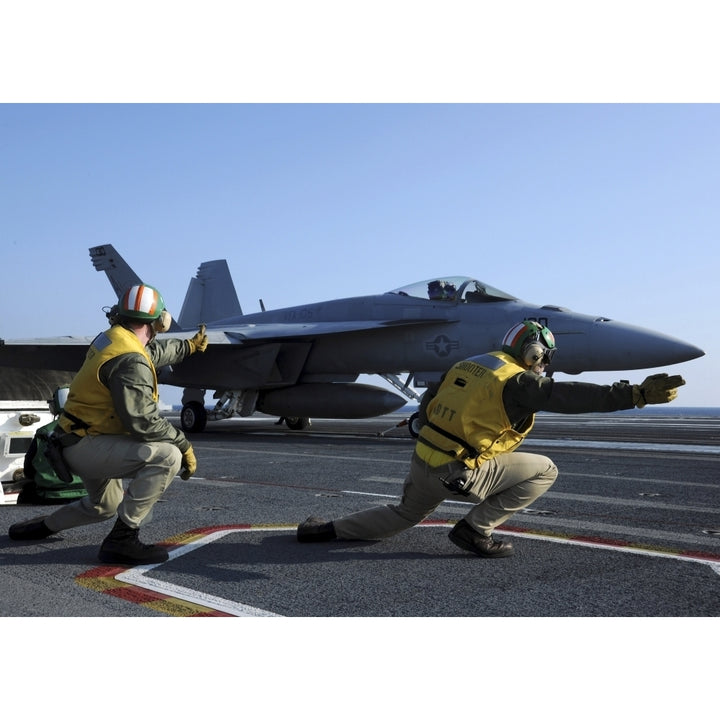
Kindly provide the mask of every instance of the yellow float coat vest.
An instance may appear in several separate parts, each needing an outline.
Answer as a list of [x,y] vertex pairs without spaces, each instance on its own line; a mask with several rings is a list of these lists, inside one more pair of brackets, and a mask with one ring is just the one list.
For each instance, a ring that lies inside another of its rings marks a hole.
[[521,429],[514,429],[506,413],[502,396],[506,381],[525,370],[511,356],[501,352],[494,352],[457,363],[448,372],[435,397],[429,402],[427,410],[427,424],[422,427],[416,448],[418,456],[431,466],[436,467],[452,460],[462,461],[467,467],[473,469],[494,456],[514,450],[529,433],[534,423],[534,415],[530,415]]
[[[110,391],[100,380],[100,369],[107,362],[113,358],[130,353],[138,353],[145,357],[153,373],[154,383],[153,397],[157,401],[159,397],[157,377],[152,360],[138,337],[131,331],[117,324],[96,337],[90,347],[83,365],[71,383],[67,399],[59,423],[63,430],[81,435],[118,434],[126,434],[127,431],[116,414]],[[77,419],[88,427],[78,427]]]

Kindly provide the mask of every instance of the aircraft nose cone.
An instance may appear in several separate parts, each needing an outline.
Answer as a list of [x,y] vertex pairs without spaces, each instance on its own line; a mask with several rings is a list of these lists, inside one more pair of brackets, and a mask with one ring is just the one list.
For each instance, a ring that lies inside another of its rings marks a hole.
[[660,367],[685,362],[703,356],[704,351],[693,345],[664,334],[642,328],[613,321],[597,321],[593,326],[590,336],[591,357],[606,369],[615,370],[627,370]]

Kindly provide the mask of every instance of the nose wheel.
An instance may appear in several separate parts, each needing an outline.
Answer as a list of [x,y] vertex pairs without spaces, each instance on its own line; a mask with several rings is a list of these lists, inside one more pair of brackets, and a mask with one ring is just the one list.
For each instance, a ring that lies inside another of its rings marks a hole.
[[414,412],[410,417],[408,421],[408,429],[410,434],[413,438],[417,438],[419,436],[421,427],[420,420],[420,416],[418,412]]

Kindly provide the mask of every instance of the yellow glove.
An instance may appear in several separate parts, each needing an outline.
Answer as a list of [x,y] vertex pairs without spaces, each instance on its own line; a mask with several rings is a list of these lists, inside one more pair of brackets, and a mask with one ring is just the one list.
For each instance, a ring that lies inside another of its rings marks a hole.
[[198,352],[204,352],[208,345],[208,339],[205,332],[206,328],[204,324],[198,325],[199,330],[193,337],[188,340],[191,350],[191,354]]
[[685,385],[685,381],[680,375],[670,376],[666,373],[660,373],[648,377],[639,385],[633,385],[633,402],[639,408],[643,407],[647,404],[656,404],[669,403],[677,397],[677,387]]
[[191,446],[182,455],[181,469],[180,478],[187,481],[195,472],[197,468],[197,461],[192,446]]

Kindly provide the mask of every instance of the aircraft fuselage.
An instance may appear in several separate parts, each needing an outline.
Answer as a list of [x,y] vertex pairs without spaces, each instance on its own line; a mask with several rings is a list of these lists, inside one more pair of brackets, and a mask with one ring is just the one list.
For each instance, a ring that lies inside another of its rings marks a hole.
[[[654,331],[604,318],[577,313],[555,306],[539,306],[512,299],[476,304],[426,300],[387,293],[382,295],[344,299],[282,309],[238,317],[233,320],[244,325],[261,325],[270,323],[308,325],[334,324],[335,328],[331,334],[308,331],[306,336],[295,339],[312,343],[300,377],[308,383],[332,376],[413,372],[416,377],[438,375],[463,358],[500,348],[501,338],[514,323],[531,318],[549,327],[555,335],[558,348],[553,361],[552,371],[574,374],[586,371],[628,370],[671,365],[701,356],[703,352],[697,347]],[[341,331],[342,324],[373,320],[384,325],[367,329]],[[219,327],[232,327],[234,323],[225,321]]]

